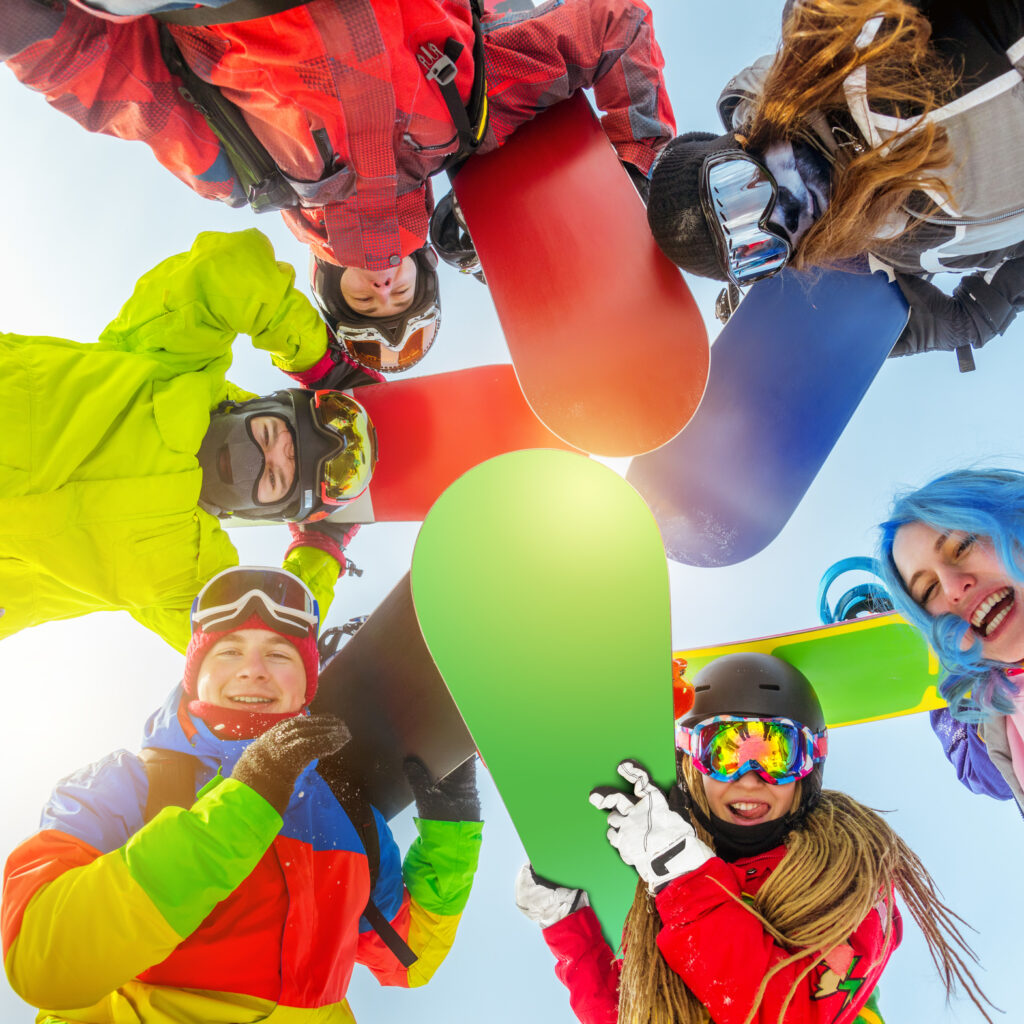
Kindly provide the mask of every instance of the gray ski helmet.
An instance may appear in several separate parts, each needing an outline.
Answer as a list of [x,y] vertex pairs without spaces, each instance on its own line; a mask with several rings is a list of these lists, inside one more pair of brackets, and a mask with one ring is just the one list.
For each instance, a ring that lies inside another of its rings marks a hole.
[[[327,502],[322,497],[322,482],[333,458],[351,442],[352,438],[324,424],[318,414],[319,400],[326,396],[336,396],[362,413],[358,442],[361,460],[369,467],[364,477],[369,478],[377,457],[376,433],[358,402],[343,393],[292,388],[242,402],[223,402],[211,415],[211,422],[197,456],[204,473],[199,504],[214,515],[259,520],[303,522],[323,518],[345,501]],[[262,451],[252,433],[251,420],[261,416],[275,416],[285,421],[292,437],[295,454],[295,475],[289,492],[278,502],[261,504],[256,497],[259,478],[265,465]]]
[[818,733],[825,728],[825,720],[820,703],[811,684],[801,671],[779,658],[762,653],[745,652],[720,656],[705,666],[693,678],[694,704],[680,724],[691,727],[708,718],[718,715],[738,715],[789,718]]
[[416,364],[430,349],[440,328],[441,312],[437,268],[438,258],[431,245],[425,245],[411,254],[417,266],[417,280],[413,301],[405,311],[390,317],[373,317],[352,309],[341,294],[341,280],[346,268],[312,255],[310,265],[310,281],[314,298],[338,345],[356,362],[376,372],[389,373],[401,372]]
[[649,226],[659,247],[666,256],[684,270],[700,276],[726,281],[727,274],[705,215],[700,195],[701,179],[705,160],[708,156],[730,150],[743,151],[732,132],[718,136],[704,132],[689,132],[672,139],[659,154],[651,175],[647,214]]

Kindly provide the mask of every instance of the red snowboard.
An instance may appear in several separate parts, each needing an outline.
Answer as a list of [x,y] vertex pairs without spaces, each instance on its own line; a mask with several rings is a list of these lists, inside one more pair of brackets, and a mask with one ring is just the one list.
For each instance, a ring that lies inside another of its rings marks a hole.
[[584,96],[580,94],[547,110],[520,128],[500,150],[467,160],[455,176],[454,187],[484,270],[522,390],[537,416],[560,437],[584,451],[605,456],[628,456],[650,451],[670,441],[690,420],[703,394],[708,370],[708,342],[703,320],[678,269],[659,252],[648,229],[644,207]]
[[366,494],[329,517],[332,521],[358,523],[389,521],[421,521],[440,494],[459,476],[482,461],[509,451],[533,448],[570,448],[543,425],[527,405],[510,364],[479,367],[361,387],[353,395],[365,407],[378,434],[379,460]]

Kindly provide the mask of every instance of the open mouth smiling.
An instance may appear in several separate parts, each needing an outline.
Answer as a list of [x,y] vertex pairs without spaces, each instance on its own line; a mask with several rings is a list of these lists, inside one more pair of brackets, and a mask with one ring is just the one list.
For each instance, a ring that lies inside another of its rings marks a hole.
[[1003,623],[1012,611],[1015,601],[1013,589],[1009,587],[1004,587],[992,593],[979,604],[970,617],[970,625],[973,631],[983,639],[989,638]]

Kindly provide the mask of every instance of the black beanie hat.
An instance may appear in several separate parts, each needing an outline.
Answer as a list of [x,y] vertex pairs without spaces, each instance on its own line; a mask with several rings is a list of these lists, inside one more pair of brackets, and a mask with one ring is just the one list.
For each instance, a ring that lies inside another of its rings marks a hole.
[[673,139],[662,151],[653,170],[647,213],[649,226],[658,245],[666,256],[684,270],[700,276],[721,280],[727,280],[712,233],[706,221],[699,193],[702,167],[706,156],[722,151],[742,149],[732,133],[717,136],[704,132],[690,132]]

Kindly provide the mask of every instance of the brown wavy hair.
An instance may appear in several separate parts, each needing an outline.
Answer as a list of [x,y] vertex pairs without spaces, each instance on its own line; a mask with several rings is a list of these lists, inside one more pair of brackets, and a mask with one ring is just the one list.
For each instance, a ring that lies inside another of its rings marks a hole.
[[[931,956],[950,996],[959,985],[991,1024],[983,1004],[991,1005],[978,987],[968,964],[978,962],[957,928],[966,923],[942,902],[932,879],[916,855],[878,814],[839,792],[826,790],[801,825],[786,835],[787,853],[749,904],[729,894],[746,911],[754,915],[778,945],[793,952],[766,973],[745,1019],[747,1024],[754,1019],[770,979],[781,969],[805,959],[780,1011],[779,1024],[799,986],[837,945],[844,944],[884,894],[891,907],[893,893],[898,894],[925,937]],[[619,1024],[708,1024],[708,1011],[663,958],[655,940],[662,925],[653,899],[641,879],[623,931],[624,960],[620,983]],[[688,758],[682,758],[682,772],[691,797],[705,813],[710,813],[700,776]],[[882,958],[887,955],[894,941],[892,913],[885,924]],[[713,848],[713,838],[697,825],[697,837]]]
[[[747,146],[759,153],[778,141],[802,139],[821,148],[810,122],[815,118],[849,110],[843,84],[856,69],[866,68],[869,99],[874,109],[924,115],[946,103],[958,77],[940,58],[930,43],[931,25],[926,17],[904,0],[796,0],[783,25],[782,42],[747,125],[741,131]],[[936,175],[950,165],[953,156],[945,128],[928,122],[907,127],[878,149],[843,144],[835,155],[831,200],[825,212],[802,239],[791,263],[796,267],[828,267],[893,239],[885,233],[885,226],[913,192],[928,188],[950,200],[949,189]],[[859,49],[855,43],[866,23],[880,14],[885,19],[870,43]]]

